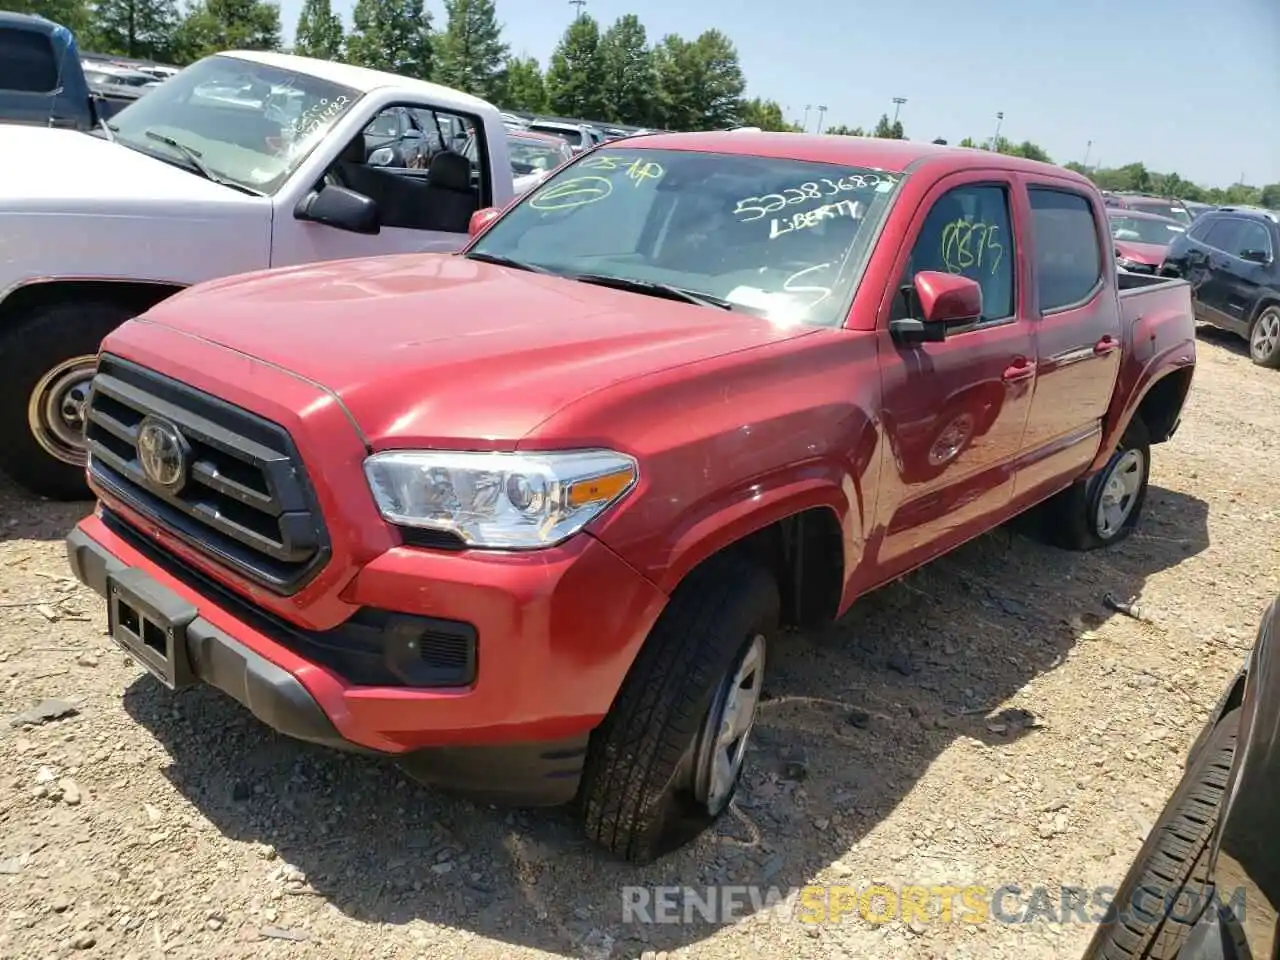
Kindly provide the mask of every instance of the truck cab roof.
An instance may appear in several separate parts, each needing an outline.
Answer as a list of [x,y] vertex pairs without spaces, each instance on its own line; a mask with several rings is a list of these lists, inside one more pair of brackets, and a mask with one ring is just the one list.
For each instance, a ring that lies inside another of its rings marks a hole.
[[348,64],[289,54],[256,51],[232,50],[216,54],[222,57],[233,58],[303,73],[365,93],[397,89],[416,98],[426,98],[442,107],[472,112],[495,109],[488,102],[455,89],[416,79]]

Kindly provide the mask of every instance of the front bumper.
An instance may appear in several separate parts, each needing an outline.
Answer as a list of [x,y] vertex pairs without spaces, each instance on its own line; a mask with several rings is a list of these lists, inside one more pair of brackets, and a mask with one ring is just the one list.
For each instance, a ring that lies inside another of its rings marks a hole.
[[[590,732],[599,722],[665,598],[603,545],[586,537],[558,563],[506,563],[507,590],[499,597],[489,575],[486,609],[468,610],[478,636],[475,680],[465,687],[373,686],[354,683],[337,667],[303,655],[289,627],[161,552],[117,518],[102,510],[81,522],[67,538],[68,561],[77,578],[106,599],[114,577],[164,604],[185,624],[185,640],[173,657],[176,669],[233,697],[271,728],[297,739],[337,748],[396,757],[416,777],[485,799],[531,805],[567,803],[576,792]],[[379,559],[352,581],[357,605],[398,609],[407,615],[459,616],[459,596],[446,599],[450,585],[424,576],[432,565],[445,561],[460,575],[480,561],[402,549]],[[577,696],[589,683],[594,694]]]

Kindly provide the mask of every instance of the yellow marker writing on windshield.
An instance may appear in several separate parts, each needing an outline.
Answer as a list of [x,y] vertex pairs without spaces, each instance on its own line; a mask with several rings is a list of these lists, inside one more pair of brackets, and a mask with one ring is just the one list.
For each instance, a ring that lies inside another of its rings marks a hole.
[[545,212],[565,210],[583,206],[596,202],[610,195],[613,189],[612,183],[604,177],[588,176],[574,178],[552,183],[529,200],[529,207]]

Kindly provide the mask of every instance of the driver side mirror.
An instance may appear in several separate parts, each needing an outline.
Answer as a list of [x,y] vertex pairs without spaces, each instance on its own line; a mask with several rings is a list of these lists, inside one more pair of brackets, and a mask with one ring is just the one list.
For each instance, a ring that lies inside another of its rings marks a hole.
[[469,223],[469,236],[474,237],[480,233],[493,221],[499,216],[499,210],[494,207],[488,207],[474,212],[471,217]]
[[978,321],[982,315],[982,287],[970,278],[937,271],[921,271],[915,275],[912,286],[921,314],[919,318],[906,318],[890,321],[890,334],[901,342],[941,342],[947,338],[947,325]]
[[1270,264],[1272,257],[1264,250],[1245,250],[1240,253],[1240,259],[1245,261],[1263,265]]
[[295,209],[295,218],[318,223],[359,234],[376,235],[380,233],[380,218],[376,202],[370,198],[347,188],[330,184],[306,196]]

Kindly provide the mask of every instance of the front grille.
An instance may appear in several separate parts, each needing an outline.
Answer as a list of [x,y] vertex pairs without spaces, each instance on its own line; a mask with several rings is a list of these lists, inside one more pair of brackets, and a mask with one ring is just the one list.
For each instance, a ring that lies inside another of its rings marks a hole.
[[[103,355],[94,379],[85,420],[91,477],[107,492],[219,563],[279,595],[290,595],[301,589],[326,563],[331,549],[322,515],[292,439],[285,429],[250,412],[118,357]],[[139,428],[147,415],[174,426],[187,446],[185,483],[176,489],[155,483],[144,473],[138,450]]]

